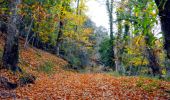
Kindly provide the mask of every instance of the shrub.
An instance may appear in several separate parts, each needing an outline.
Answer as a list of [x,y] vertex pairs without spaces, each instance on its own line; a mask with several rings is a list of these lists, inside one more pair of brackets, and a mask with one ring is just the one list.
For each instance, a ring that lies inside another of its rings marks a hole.
[[152,92],[155,90],[160,88],[160,86],[158,82],[156,81],[152,81],[154,82],[150,82],[150,83],[145,85],[142,87],[145,91]]
[[110,39],[109,38],[105,38],[101,43],[99,47],[100,59],[102,63],[106,66],[114,66],[113,57],[112,53],[112,49],[111,48],[113,44],[110,43]]
[[54,64],[52,62],[48,61],[46,62],[42,65],[38,67],[38,71],[45,72],[43,73],[50,74],[54,72]]
[[158,81],[156,80],[152,80],[152,81],[148,83],[147,84],[145,80],[147,80],[147,78],[138,78],[140,79],[136,82],[136,86],[139,87],[148,92],[154,92],[152,91],[156,90],[160,88],[160,85]]

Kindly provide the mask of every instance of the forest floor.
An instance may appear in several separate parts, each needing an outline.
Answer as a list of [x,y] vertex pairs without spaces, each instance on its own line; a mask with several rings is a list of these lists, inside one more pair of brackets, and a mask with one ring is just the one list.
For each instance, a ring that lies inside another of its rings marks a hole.
[[[147,78],[137,77],[117,77],[106,74],[98,73],[80,73],[72,71],[66,70],[64,68],[68,63],[62,59],[55,56],[49,53],[33,48],[24,49],[22,45],[20,47],[20,57],[19,66],[23,69],[25,73],[30,73],[37,77],[34,84],[29,84],[23,87],[19,87],[14,90],[6,90],[0,87],[0,99],[9,100],[13,99],[40,100],[128,100],[126,99],[133,100],[166,100],[170,99],[170,93],[167,92],[170,91],[170,82],[167,82],[159,80]],[[12,82],[16,82],[22,75],[18,73],[14,73],[4,70],[0,70],[1,76],[8,78]],[[0,55],[2,56],[3,47],[4,43],[1,38],[0,47]]]

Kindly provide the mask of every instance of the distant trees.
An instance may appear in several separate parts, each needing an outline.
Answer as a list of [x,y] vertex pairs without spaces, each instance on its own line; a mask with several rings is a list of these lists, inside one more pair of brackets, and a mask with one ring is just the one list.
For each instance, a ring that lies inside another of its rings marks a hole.
[[[18,45],[19,35],[26,39],[25,43],[25,47],[26,47],[30,44],[38,48],[60,55],[65,58],[71,53],[75,54],[76,56],[75,60],[77,57],[79,61],[74,60],[73,62],[80,62],[82,63],[77,65],[81,65],[83,62],[82,58],[88,55],[87,51],[89,51],[93,44],[90,39],[91,35],[93,32],[93,28],[90,27],[86,25],[87,17],[84,12],[85,10],[85,1],[83,0],[78,0],[77,3],[77,7],[74,8],[72,5],[73,1],[75,4],[75,0],[62,0],[48,1],[50,0],[44,1],[40,0],[40,1],[35,0],[29,1],[31,0],[25,0],[21,2],[20,0],[16,0],[12,1],[8,0],[3,0],[3,2],[0,2],[0,16],[4,16],[0,18],[0,27],[1,31],[6,32],[7,29],[7,37],[4,49],[3,59],[3,63],[5,67],[7,67],[12,70],[16,70],[18,69],[17,65],[19,57],[19,49]],[[2,27],[1,28],[2,24],[7,23],[5,22],[6,21],[9,22],[6,24],[8,28],[6,29]],[[72,52],[70,48],[75,45],[77,47],[72,49],[74,50]],[[70,45],[66,47],[62,47],[66,45],[66,44],[70,44]],[[64,51],[69,51],[65,49],[70,49],[69,53]],[[80,48],[82,49],[82,52],[79,52]],[[4,19],[2,18],[7,19],[4,21]],[[20,19],[20,23],[19,25],[19,21]],[[76,49],[75,53],[74,49]],[[83,53],[82,55],[79,53]],[[80,60],[79,58],[81,58],[81,61]],[[76,27],[76,32],[75,30]]]
[[[157,42],[160,44],[159,38],[154,35],[153,28],[157,22],[157,18],[158,12],[156,6],[158,7],[160,16],[162,29],[165,41],[164,43],[165,49],[167,52],[167,56],[170,60],[170,34],[169,36],[170,28],[170,0],[155,0],[155,2],[152,0],[127,0],[115,1],[115,8],[114,5],[114,0],[105,0],[108,14],[110,28],[109,33],[110,38],[107,37],[107,33],[103,27],[96,27],[94,23],[85,15],[86,7],[84,0],[55,0],[51,1],[47,0],[46,1],[38,0],[25,0],[21,2],[20,0],[14,0],[12,1],[8,0],[6,1],[0,2],[0,13],[1,19],[0,26],[4,26],[1,24],[6,24],[7,28],[3,27],[0,28],[2,32],[7,32],[7,36],[4,48],[3,61],[3,66],[14,71],[21,70],[17,66],[18,61],[19,57],[19,46],[18,42],[19,38],[19,35],[26,38],[25,47],[26,47],[30,44],[41,49],[54,53],[66,59],[73,65],[76,67],[93,66],[90,63],[90,59],[96,59],[100,58],[101,64],[103,64],[110,67],[118,72],[120,72],[126,68],[126,71],[131,70],[134,66],[138,66],[134,69],[140,70],[139,66],[147,66],[148,68],[152,69],[152,73],[155,75],[161,74],[162,64],[163,60],[162,58],[160,63],[159,56],[164,57],[162,52],[160,53],[162,49],[160,45],[159,48],[156,44]],[[116,16],[117,20],[113,22],[114,18],[114,9],[116,12]],[[76,7],[72,6],[72,2],[76,3]],[[118,27],[114,29],[114,23],[116,23],[115,27]],[[94,54],[96,56],[91,56]]]
[[[109,51],[106,50],[111,50],[111,49],[108,49],[109,47],[111,47],[110,45],[105,46],[106,48],[103,48],[106,40],[109,40],[107,41],[110,44],[109,41],[111,40],[109,39],[108,30],[102,26],[100,26],[95,28],[95,32],[94,32],[95,35],[94,37],[95,40],[94,41],[95,41],[95,44],[94,44],[94,52],[93,52],[93,56],[95,56],[95,59],[101,62],[100,64],[103,64],[104,66],[113,66],[113,64],[114,62],[111,60],[112,59],[111,56],[108,55],[109,54]],[[111,59],[107,61],[105,59],[103,59],[103,57],[105,58],[106,57],[106,59]],[[110,64],[105,64],[108,63],[109,61],[112,61]],[[104,53],[103,51],[105,51]],[[106,56],[107,54],[108,56]],[[105,53],[108,53],[108,54]],[[103,45],[103,46],[102,45]],[[105,56],[105,57],[104,57]]]
[[[152,73],[155,75],[159,75],[161,74],[160,69],[160,64],[159,64],[157,55],[154,52],[154,50],[156,38],[153,34],[154,33],[150,30],[152,30],[154,25],[156,22],[156,20],[155,20],[157,16],[155,15],[157,14],[153,15],[155,14],[149,15],[149,14],[153,13],[156,7],[154,6],[154,2],[152,1],[148,1],[146,0],[142,2],[138,1],[140,4],[141,2],[141,6],[139,6],[135,9],[141,9],[141,10],[145,9],[146,11],[142,14],[137,16],[137,18],[141,16],[143,20],[143,22],[139,21],[137,21],[138,27],[142,27],[141,32],[143,33],[140,33],[144,36],[146,47],[145,45],[146,56],[148,60],[149,64],[148,62],[148,67],[152,69]],[[137,10],[136,13],[138,13]]]
[[99,46],[100,48],[99,47],[100,59],[101,63],[105,66],[107,67],[111,66],[109,67],[115,67],[114,64],[113,57],[109,54],[111,53],[113,49],[111,49],[112,45],[111,43],[110,45],[110,38],[104,38],[101,42]]
[[[156,47],[155,43],[158,41],[157,37],[155,37],[154,33],[153,28],[157,22],[157,18],[156,9],[155,11],[156,6],[154,2],[151,0],[142,0],[144,1],[136,0],[123,0],[115,2],[116,8],[115,9],[117,13],[117,20],[113,22],[118,22],[117,23],[117,34],[114,34],[114,45],[113,43],[114,49],[114,58],[116,71],[122,71],[122,69],[125,65],[126,70],[131,70],[133,66],[143,66],[143,64],[147,65],[148,67],[154,75],[160,75],[161,73],[161,66],[159,58],[160,53],[158,52],[154,52],[156,51]],[[110,19],[110,25],[113,30],[113,23],[112,15],[110,15],[110,11],[113,11],[113,7],[112,10],[108,10]],[[107,8],[108,9],[108,7],[111,7],[111,2],[114,3],[111,1],[107,0]],[[137,43],[142,40],[145,44],[141,44]],[[139,44],[140,45],[142,46],[140,48]],[[112,32],[112,30],[109,31]],[[136,43],[133,42],[137,41],[136,42]],[[112,34],[111,32],[110,35]],[[141,68],[137,69],[138,70]]]

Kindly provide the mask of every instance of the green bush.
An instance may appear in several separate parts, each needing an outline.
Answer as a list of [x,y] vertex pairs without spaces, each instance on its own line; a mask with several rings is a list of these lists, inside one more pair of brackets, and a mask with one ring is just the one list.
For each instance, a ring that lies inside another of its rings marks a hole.
[[50,74],[54,72],[54,64],[52,62],[48,61],[46,62],[42,65],[38,67],[38,71],[45,72],[43,73]]
[[154,81],[153,82],[149,82],[151,83],[145,85],[142,87],[145,91],[152,92],[156,89],[159,89],[160,88],[160,84],[159,86],[158,82]]
[[112,49],[111,48],[113,44],[110,43],[110,39],[108,38],[106,38],[101,42],[99,50],[100,55],[100,59],[102,63],[106,66],[114,66],[113,57],[114,54],[112,54]]
[[155,90],[160,88],[160,85],[158,81],[156,80],[152,80],[151,82],[147,83],[144,81],[150,78],[139,78],[139,79],[136,83],[136,87],[139,87],[148,92],[153,92]]

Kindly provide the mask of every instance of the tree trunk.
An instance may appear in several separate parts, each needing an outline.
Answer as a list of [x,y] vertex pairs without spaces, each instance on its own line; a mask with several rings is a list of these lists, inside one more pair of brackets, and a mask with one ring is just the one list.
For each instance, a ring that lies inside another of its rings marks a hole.
[[[110,52],[111,50],[110,55],[114,60],[115,58],[114,54],[115,56],[114,49],[114,43],[113,30],[113,14],[112,16],[113,12],[113,0],[110,1],[108,0],[106,2],[107,9],[109,16],[110,30],[110,40],[111,47],[110,50],[111,48]],[[116,66],[115,62],[113,67],[112,65],[113,69],[115,69],[116,67],[115,64]],[[113,61],[112,60],[112,62],[113,62]],[[115,67],[115,68],[114,68],[114,67]]]
[[[77,5],[76,14],[79,15],[80,13],[79,4],[80,6],[80,0],[77,0]],[[77,32],[78,28],[77,24],[75,27],[75,32]]]
[[[115,37],[115,41],[114,50],[115,62],[116,72],[120,72],[118,73],[122,72],[121,69],[121,50],[122,50],[121,46],[121,42],[119,41],[121,41],[122,29],[122,22],[120,19],[118,22],[118,31]],[[117,17],[119,17],[119,12],[117,12]]]
[[164,38],[165,42],[164,40],[164,47],[167,52],[167,56],[169,60],[170,58],[170,0],[155,0],[155,1],[157,5],[159,10],[159,14],[161,22],[161,27],[163,32]]
[[56,53],[59,57],[60,53],[58,52],[60,52],[61,40],[63,33],[63,22],[61,20],[59,23],[59,29],[58,36],[56,42]]
[[30,33],[33,23],[33,19],[32,19],[28,30],[25,42],[24,47],[27,48],[27,46],[29,43],[29,37]]
[[76,14],[79,15],[79,8],[80,0],[77,0],[77,7]]
[[114,49],[114,53],[115,63],[115,68],[116,72],[121,72],[121,67],[120,56],[119,58],[120,55],[118,50],[120,49],[117,48],[117,44]]
[[160,71],[160,66],[158,62],[155,54],[154,53],[153,49],[152,48],[148,48],[147,46],[146,50],[147,52],[147,57],[149,62],[149,66],[152,70],[153,75],[155,76],[156,75],[160,75],[161,74]]
[[[166,61],[169,62],[170,58],[170,0],[155,0],[157,6],[159,10],[159,14],[161,23],[161,26],[164,38],[164,47],[166,51],[168,60]],[[166,69],[168,73],[170,73],[170,69],[167,65],[166,68]]]
[[12,0],[14,1],[10,1],[9,6],[11,14],[8,21],[7,30],[7,38],[5,44],[3,56],[3,66],[8,69],[11,69],[12,71],[16,71],[18,67],[17,66],[18,61],[19,57],[18,43],[19,35],[17,28],[17,26],[16,26],[18,21],[17,10],[17,5],[20,4],[20,0]]
[[151,45],[150,43],[149,45],[150,39],[149,41],[150,37],[147,35],[145,36],[146,46],[146,56],[148,60],[149,64],[148,65],[150,69],[151,67],[152,71],[152,73],[155,77],[155,75],[159,75],[160,77],[161,74],[160,69],[160,65],[159,65],[157,56],[154,51],[154,50]]

